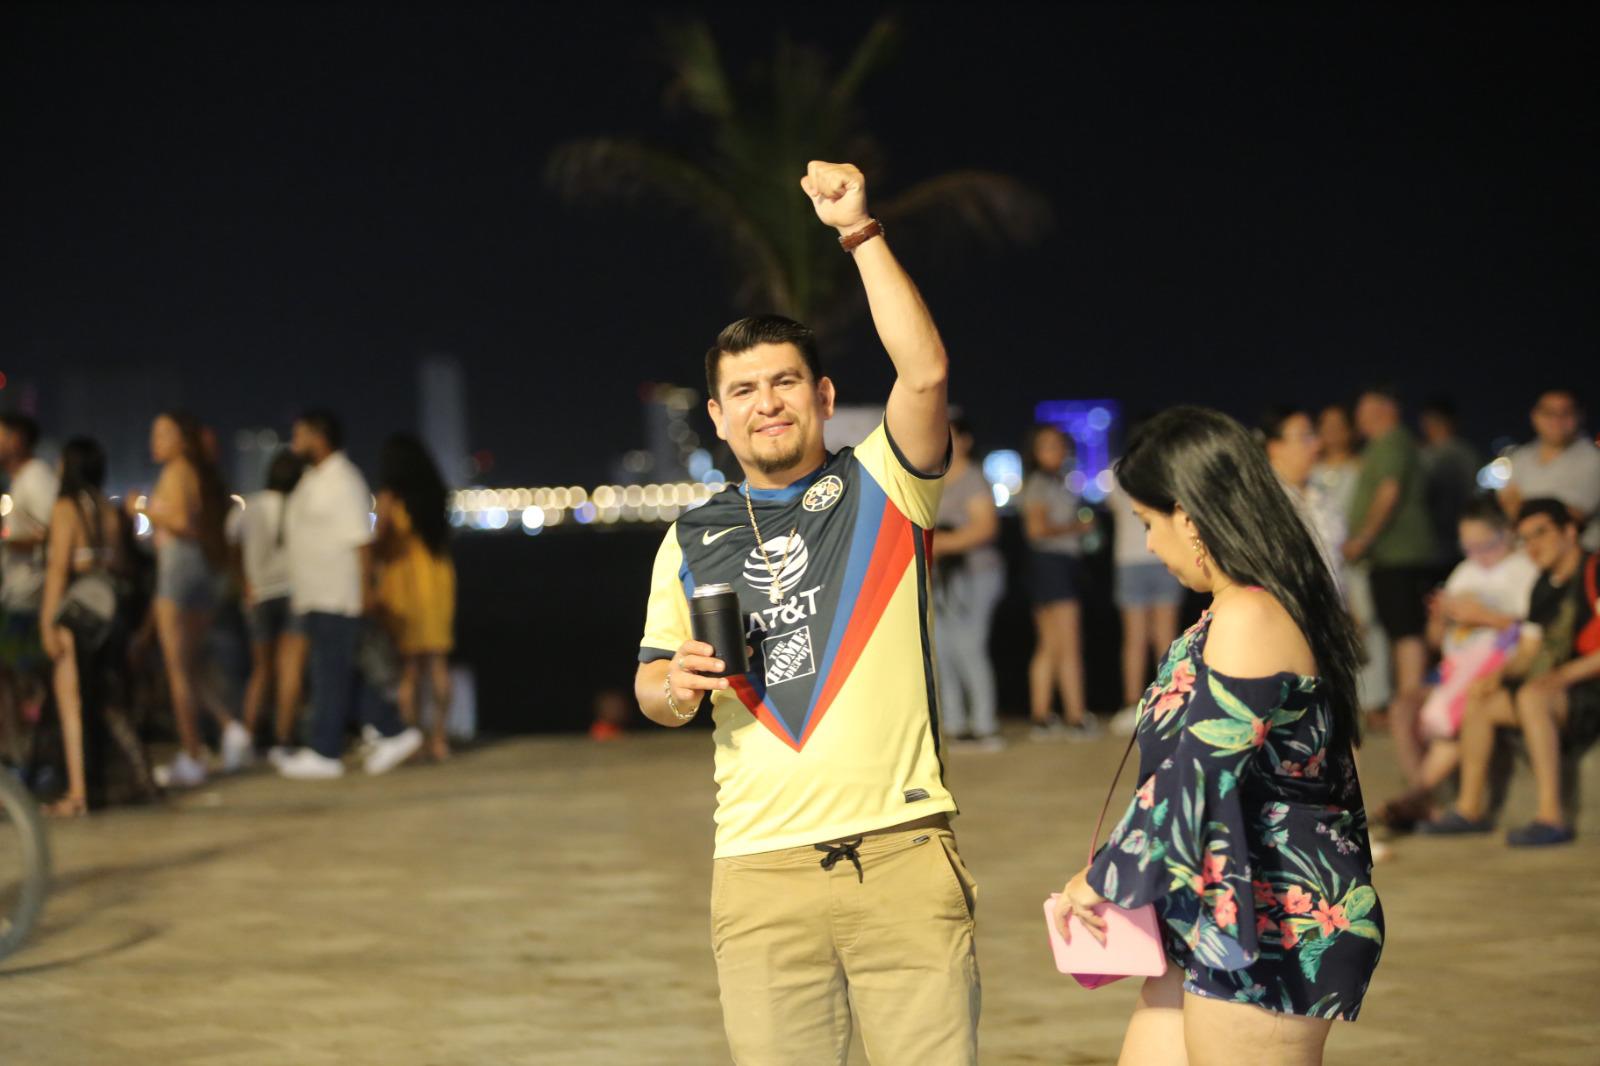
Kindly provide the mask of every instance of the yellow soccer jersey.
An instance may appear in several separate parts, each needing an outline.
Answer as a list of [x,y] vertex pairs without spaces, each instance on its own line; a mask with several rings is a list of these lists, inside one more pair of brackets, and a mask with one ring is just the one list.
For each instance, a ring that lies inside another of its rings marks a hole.
[[[729,583],[739,596],[753,655],[750,672],[714,696],[717,857],[759,853],[831,840],[957,809],[942,779],[931,625],[928,552],[943,481],[910,469],[882,424],[857,447],[834,453],[820,469],[781,490],[749,490],[775,576],[769,572],[748,519],[742,487],[730,486],[669,528],[656,557],[640,662],[669,658],[691,634],[687,599],[698,583]],[[776,580],[781,602],[769,597]]]

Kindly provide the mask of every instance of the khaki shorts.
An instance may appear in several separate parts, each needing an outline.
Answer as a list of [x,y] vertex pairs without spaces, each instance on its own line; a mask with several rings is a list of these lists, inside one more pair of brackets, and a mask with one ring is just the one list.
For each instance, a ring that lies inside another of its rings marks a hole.
[[826,851],[807,847],[715,860],[712,892],[712,945],[718,968],[725,1028],[735,1062],[741,1066],[825,1066],[845,1063],[852,1034],[852,1012],[860,1020],[863,1041],[873,1066],[972,1066],[976,1063],[980,983],[974,944],[975,883],[958,856],[953,833],[942,816],[864,836],[854,849],[856,861],[840,853],[825,870]]

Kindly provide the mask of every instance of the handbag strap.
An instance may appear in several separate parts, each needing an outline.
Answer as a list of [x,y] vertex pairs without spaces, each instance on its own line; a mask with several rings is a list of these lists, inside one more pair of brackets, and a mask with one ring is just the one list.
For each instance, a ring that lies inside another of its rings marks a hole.
[[1137,727],[1136,727],[1121,758],[1096,823],[1088,854],[1088,866],[1093,864],[1098,844],[1098,839],[1110,804],[1116,793],[1117,786],[1129,756],[1137,740]]

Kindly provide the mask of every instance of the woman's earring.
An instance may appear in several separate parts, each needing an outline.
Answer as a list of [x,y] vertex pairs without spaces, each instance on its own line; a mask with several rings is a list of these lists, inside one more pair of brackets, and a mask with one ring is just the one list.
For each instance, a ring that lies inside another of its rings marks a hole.
[[1196,553],[1195,563],[1201,572],[1203,576],[1209,577],[1209,569],[1206,562],[1206,552],[1204,546],[1197,534],[1192,536],[1191,541]]

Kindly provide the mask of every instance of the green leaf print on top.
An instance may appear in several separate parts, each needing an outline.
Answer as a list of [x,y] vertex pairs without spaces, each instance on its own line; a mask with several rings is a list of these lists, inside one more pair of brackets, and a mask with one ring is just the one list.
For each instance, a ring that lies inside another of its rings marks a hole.
[[1138,723],[1139,785],[1110,842],[1090,866],[1089,884],[1122,907],[1154,903],[1163,923],[1168,954],[1185,971],[1189,990],[1292,1014],[1351,1019],[1357,1015],[1383,942],[1383,913],[1370,882],[1370,849],[1353,761],[1347,747],[1331,748],[1332,710],[1322,680],[1286,673],[1256,678],[1233,678],[1211,672],[1203,660],[1209,614],[1172,646],[1142,704]]

